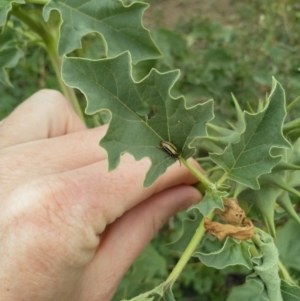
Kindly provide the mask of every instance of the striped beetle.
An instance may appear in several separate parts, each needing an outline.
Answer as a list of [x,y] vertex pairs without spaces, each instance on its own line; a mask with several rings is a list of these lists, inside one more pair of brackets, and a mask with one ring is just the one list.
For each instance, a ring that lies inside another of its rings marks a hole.
[[174,145],[170,142],[166,141],[162,141],[161,143],[161,147],[172,157],[177,158],[179,161],[181,166],[181,162],[178,157],[179,157],[180,154],[179,154],[175,145]]

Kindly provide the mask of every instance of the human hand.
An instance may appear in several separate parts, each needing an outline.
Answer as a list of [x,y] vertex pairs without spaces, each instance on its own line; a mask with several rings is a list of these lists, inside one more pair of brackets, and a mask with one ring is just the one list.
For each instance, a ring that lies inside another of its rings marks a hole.
[[108,300],[112,298],[120,280],[126,271],[162,225],[175,213],[200,201],[201,197],[198,191],[189,185],[197,181],[185,167],[175,164],[149,188],[142,188],[145,175],[150,166],[150,161],[146,158],[137,162],[128,154],[122,156],[120,164],[116,170],[107,173],[107,154],[97,143],[105,135],[106,126],[88,130],[61,94],[51,90],[42,90],[32,96],[20,106],[0,124],[0,300],[13,301],[37,301],[52,300],[77,301]]

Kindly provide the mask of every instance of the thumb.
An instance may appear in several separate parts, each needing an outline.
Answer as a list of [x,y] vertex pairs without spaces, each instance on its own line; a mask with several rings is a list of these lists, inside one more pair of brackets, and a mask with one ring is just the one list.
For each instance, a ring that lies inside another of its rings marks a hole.
[[[110,300],[114,294],[120,280],[133,262],[143,250],[158,231],[168,219],[179,211],[183,210],[200,201],[202,197],[198,190],[191,186],[185,185],[180,185],[165,190],[152,196],[127,212],[120,218],[110,225],[103,236],[98,250],[85,275],[89,278],[83,282],[89,283],[88,287],[85,287],[87,293],[86,298],[93,296],[94,299],[96,296],[101,300]],[[106,283],[107,291],[99,291],[98,283]]]

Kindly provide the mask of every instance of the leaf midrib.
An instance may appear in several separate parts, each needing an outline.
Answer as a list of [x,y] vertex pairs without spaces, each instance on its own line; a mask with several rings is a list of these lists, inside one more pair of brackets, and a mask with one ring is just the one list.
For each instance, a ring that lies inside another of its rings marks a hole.
[[[98,82],[92,79],[89,80],[94,83],[97,87],[98,86],[104,90],[109,94],[121,104],[140,120],[145,126],[149,129],[158,137],[163,141],[164,139],[145,122],[140,116],[124,103],[121,99],[105,88],[105,86],[100,85]],[[83,72],[82,73],[80,68],[79,70],[75,64],[74,66],[79,73],[83,75],[81,76],[85,76],[85,75]],[[106,109],[110,111],[112,110],[108,108],[104,108],[101,110]],[[169,127],[169,123],[167,122],[168,127]],[[132,75],[131,78],[133,81]],[[166,116],[167,118],[168,121],[168,116]],[[108,70],[110,71],[109,68]],[[159,92],[158,89],[157,91]]]

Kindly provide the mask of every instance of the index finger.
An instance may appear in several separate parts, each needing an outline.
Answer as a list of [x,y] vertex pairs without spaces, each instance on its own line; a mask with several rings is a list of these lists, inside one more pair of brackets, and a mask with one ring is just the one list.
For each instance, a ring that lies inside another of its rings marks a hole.
[[[59,204],[61,212],[73,212],[70,206],[81,207],[80,214],[76,219],[87,221],[97,234],[102,233],[107,224],[111,223],[126,212],[151,196],[168,188],[183,184],[189,185],[197,182],[197,180],[186,167],[178,164],[174,164],[168,168],[166,172],[150,187],[143,187],[143,182],[146,174],[152,162],[147,158],[137,161],[130,155],[126,154],[122,156],[121,161],[117,168],[111,172],[107,172],[107,160],[99,162],[74,170],[50,177],[40,178],[39,181],[47,182],[47,186],[51,188],[50,193],[56,195],[65,194],[68,198],[54,198],[59,200]],[[196,162],[192,161],[195,166],[199,166]],[[42,183],[37,186],[42,186]]]
[[60,92],[53,90],[45,90],[47,89],[39,91],[30,97],[13,111],[0,125],[0,148],[2,148],[31,141],[64,135],[70,133],[86,129],[86,126],[73,109],[70,104]]

